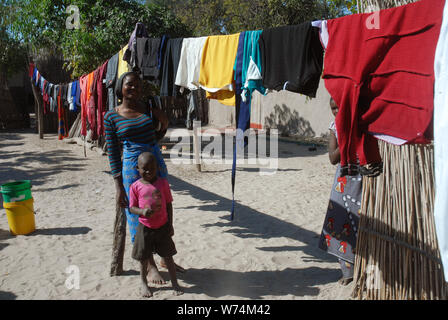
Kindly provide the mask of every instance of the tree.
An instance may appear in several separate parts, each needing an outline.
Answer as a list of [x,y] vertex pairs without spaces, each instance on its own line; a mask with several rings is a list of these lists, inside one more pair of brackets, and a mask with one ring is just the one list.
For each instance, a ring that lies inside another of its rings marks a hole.
[[[189,28],[184,25],[165,7],[154,4],[145,5],[138,1],[119,0],[115,1],[77,0],[28,0],[24,1],[14,1],[10,7],[14,17],[11,30],[16,39],[28,45],[31,52],[35,53],[43,47],[61,53],[66,61],[66,69],[70,70],[74,77],[90,72],[118,51],[126,44],[137,22],[144,22],[151,36],[156,37],[166,34],[173,36],[186,36],[190,34]],[[67,28],[67,24],[73,11],[66,11],[70,5],[75,6],[79,11],[79,28]]]
[[325,18],[325,19],[332,18],[346,14],[345,3],[341,0],[333,3],[325,0],[207,0],[152,0],[151,3],[155,2],[159,5],[167,7],[185,24],[191,26],[195,36],[204,36],[216,34],[227,34],[250,30],[264,29],[277,26],[298,24],[306,21]]
[[10,1],[6,0],[1,0],[0,4],[0,76],[2,82],[20,68],[23,68],[26,60],[26,49],[22,43],[14,38],[10,29],[11,18]]

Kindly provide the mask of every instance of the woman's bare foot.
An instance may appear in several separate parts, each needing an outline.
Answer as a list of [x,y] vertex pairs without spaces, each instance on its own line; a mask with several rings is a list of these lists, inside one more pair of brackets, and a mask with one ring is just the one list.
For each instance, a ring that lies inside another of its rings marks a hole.
[[150,282],[154,284],[158,284],[161,285],[166,283],[158,271],[157,268],[150,265],[148,267],[148,277]]
[[345,286],[352,282],[353,280],[353,278],[342,278],[337,282],[340,284],[344,286]]
[[141,293],[143,297],[148,298],[153,296],[151,289],[149,287],[146,283],[142,283],[141,289]]

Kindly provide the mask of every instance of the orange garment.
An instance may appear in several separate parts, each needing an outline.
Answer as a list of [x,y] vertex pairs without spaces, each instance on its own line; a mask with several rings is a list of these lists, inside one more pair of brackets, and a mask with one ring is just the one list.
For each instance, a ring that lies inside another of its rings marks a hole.
[[93,81],[94,75],[93,71],[87,75],[84,75],[80,77],[81,99],[81,125],[82,123],[81,131],[81,135],[86,136],[87,134],[87,119],[88,111],[87,113],[88,102],[90,98],[91,94],[91,86]]

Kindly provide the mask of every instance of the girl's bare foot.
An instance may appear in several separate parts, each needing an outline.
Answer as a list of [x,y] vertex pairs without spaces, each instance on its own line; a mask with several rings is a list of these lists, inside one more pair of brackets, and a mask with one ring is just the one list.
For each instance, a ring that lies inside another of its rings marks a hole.
[[151,290],[147,284],[143,283],[142,282],[141,290],[142,296],[146,298],[152,297],[153,295]]
[[[187,272],[186,271],[183,267],[180,266],[175,263],[173,264],[175,264],[176,272],[183,273]],[[165,261],[162,259],[160,262],[160,266],[163,268],[167,269],[167,267]]]
[[148,267],[148,277],[150,282],[154,284],[158,284],[161,285],[166,283],[164,279],[161,276],[157,269],[157,268],[154,267],[150,265]]

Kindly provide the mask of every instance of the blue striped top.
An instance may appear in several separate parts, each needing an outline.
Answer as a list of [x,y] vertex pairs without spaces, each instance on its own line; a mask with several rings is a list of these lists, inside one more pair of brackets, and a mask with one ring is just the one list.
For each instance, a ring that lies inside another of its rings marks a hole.
[[104,118],[105,134],[108,156],[112,174],[114,178],[121,175],[122,168],[121,151],[121,147],[120,143],[127,141],[152,145],[156,143],[155,133],[154,131],[152,119],[148,115],[144,114],[138,117],[131,119],[126,118],[120,115],[115,110],[111,110],[106,113]]

